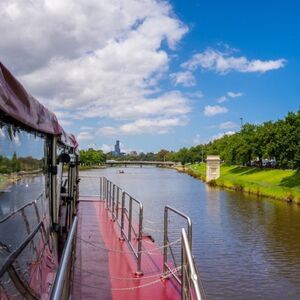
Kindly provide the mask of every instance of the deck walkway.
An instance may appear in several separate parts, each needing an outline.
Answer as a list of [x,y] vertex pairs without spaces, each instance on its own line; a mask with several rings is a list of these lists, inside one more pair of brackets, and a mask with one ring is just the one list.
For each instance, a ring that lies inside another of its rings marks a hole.
[[[162,255],[161,251],[154,251],[158,247],[147,237],[143,237],[143,249],[142,268],[144,275],[139,278],[135,276],[136,266],[136,260],[130,251],[126,242],[120,240],[120,229],[116,222],[112,221],[110,213],[105,207],[105,203],[99,200],[90,198],[80,199],[79,208],[79,218],[76,248],[76,259],[74,271],[73,290],[73,297],[75,300],[82,299],[98,299],[139,300],[156,299],[173,300],[180,299],[180,287],[174,279],[169,278],[161,281],[160,276],[162,272]],[[152,250],[151,254],[147,253]]]

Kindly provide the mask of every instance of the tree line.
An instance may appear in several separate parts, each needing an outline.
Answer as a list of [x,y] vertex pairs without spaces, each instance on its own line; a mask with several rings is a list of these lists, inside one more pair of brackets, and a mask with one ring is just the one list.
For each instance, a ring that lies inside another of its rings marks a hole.
[[227,135],[205,144],[201,144],[188,148],[184,147],[176,151],[170,151],[163,149],[156,153],[151,152],[147,153],[139,153],[133,152],[120,157],[116,157],[111,154],[105,154],[100,150],[89,149],[89,150],[80,150],[81,160],[88,164],[99,163],[104,163],[106,159],[148,161],[172,161],[179,162],[183,164],[200,162],[205,161],[207,155],[220,155],[222,161],[228,164],[239,165],[252,165],[255,160],[256,166],[262,166],[265,159],[271,160],[275,163],[277,168],[285,168],[300,169],[300,109],[297,113],[289,112],[283,119],[276,121],[269,121],[262,124],[252,124],[248,123],[242,126],[241,130],[231,135]]
[[30,156],[26,157],[17,157],[16,153],[15,152],[11,158],[1,155],[0,156],[0,174],[10,174],[16,172],[24,171],[26,172],[31,171],[35,171],[40,170],[44,168],[44,159],[37,159]]
[[101,150],[95,150],[92,148],[90,148],[86,150],[80,150],[80,163],[83,165],[89,166],[96,165],[101,165],[105,164],[106,158],[107,160],[107,155]]
[[263,160],[267,160],[275,162],[274,167],[286,169],[284,168],[300,169],[300,110],[295,113],[289,112],[286,117],[275,122],[269,121],[262,124],[247,124],[243,125],[240,131],[231,135],[227,135],[208,143],[189,148],[183,148],[176,152],[168,152],[165,156],[166,160],[181,161],[183,164],[189,162],[191,163],[200,162],[210,154],[216,154],[220,155],[222,161],[228,164],[237,165],[253,165],[254,161],[256,166],[263,166]]

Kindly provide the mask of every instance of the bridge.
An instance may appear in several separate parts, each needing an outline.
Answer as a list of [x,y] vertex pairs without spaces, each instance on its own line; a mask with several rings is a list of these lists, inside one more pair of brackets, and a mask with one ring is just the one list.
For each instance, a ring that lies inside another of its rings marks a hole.
[[122,165],[126,167],[128,165],[140,165],[141,168],[143,165],[162,166],[166,166],[171,167],[169,166],[173,166],[177,163],[170,161],[128,161],[126,160],[122,161],[112,160],[108,160],[107,159],[106,164],[111,166]]

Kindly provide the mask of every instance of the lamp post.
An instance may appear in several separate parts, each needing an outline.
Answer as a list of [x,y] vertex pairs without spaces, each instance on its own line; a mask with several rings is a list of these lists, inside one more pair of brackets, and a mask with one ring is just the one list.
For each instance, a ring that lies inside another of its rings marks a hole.
[[243,126],[243,117],[240,117],[241,125],[241,129]]

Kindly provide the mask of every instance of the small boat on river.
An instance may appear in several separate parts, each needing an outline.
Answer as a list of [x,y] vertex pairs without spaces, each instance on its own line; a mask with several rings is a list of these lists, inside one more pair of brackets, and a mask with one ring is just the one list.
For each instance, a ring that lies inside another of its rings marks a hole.
[[[0,298],[5,300],[12,299],[153,299],[203,299],[203,293],[199,287],[199,278],[192,254],[192,222],[188,216],[172,207],[168,206],[164,207],[164,242],[156,243],[152,237],[146,233],[143,204],[107,178],[80,176],[78,168],[80,160],[78,144],[74,135],[65,132],[55,115],[29,94],[21,84],[1,62],[0,64],[0,173],[5,178],[11,174],[17,174],[18,180],[0,188]],[[186,226],[179,229],[181,238],[173,241],[168,229],[171,215],[185,220]],[[181,252],[181,260],[179,264],[172,259],[175,244]],[[92,188],[85,194],[81,193],[82,188],[92,184]],[[125,170],[118,170],[122,175]]]

